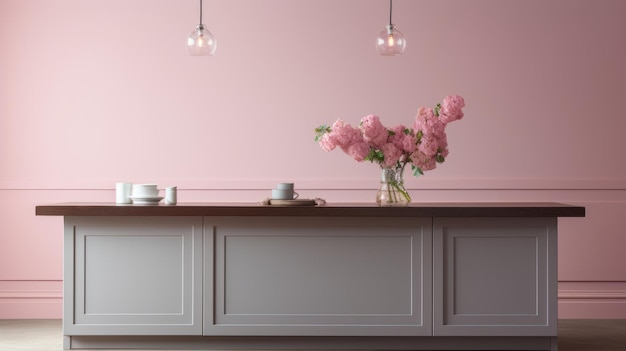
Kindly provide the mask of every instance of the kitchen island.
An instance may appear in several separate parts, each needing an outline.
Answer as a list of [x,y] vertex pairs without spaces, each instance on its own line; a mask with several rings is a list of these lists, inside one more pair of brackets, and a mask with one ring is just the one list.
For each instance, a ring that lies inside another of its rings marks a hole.
[[177,349],[377,349],[410,350],[557,350],[557,219],[561,217],[585,217],[584,207],[550,203],[418,203],[402,208],[377,207],[373,204],[339,204],[311,207],[266,206],[249,203],[191,203],[172,206],[141,206],[100,203],[73,203],[37,206],[36,215],[64,216],[64,348],[69,349],[107,348],[112,349],[146,348]]

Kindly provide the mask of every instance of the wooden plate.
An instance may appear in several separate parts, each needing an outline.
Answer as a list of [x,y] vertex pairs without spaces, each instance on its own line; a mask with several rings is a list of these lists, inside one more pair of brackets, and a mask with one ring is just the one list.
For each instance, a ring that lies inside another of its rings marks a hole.
[[314,206],[316,205],[315,200],[311,199],[304,199],[286,200],[270,199],[270,205],[279,206]]

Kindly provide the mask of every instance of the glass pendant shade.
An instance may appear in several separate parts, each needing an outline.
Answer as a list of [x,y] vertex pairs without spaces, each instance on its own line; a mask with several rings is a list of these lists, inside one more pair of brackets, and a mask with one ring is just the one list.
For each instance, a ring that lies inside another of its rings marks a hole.
[[376,49],[380,55],[389,56],[401,55],[404,51],[406,46],[406,41],[403,35],[393,24],[388,24],[384,30],[380,32],[376,40]]
[[213,36],[211,32],[206,29],[203,24],[199,24],[191,34],[187,41],[187,48],[190,55],[195,56],[212,56],[215,52],[217,43]]

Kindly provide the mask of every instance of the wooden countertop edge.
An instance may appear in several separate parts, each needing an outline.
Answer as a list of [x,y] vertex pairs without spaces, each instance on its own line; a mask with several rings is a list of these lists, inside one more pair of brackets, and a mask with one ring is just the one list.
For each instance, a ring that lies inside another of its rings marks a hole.
[[374,204],[332,204],[325,206],[265,206],[254,203],[186,203],[175,205],[155,205],[151,206],[139,205],[118,205],[111,203],[73,203],[42,205],[36,206],[36,215],[45,216],[264,216],[268,217],[283,216],[326,217],[368,217],[372,216],[383,217],[585,217],[585,207],[553,203],[483,203],[469,202],[467,203],[414,203],[407,207],[379,207]]

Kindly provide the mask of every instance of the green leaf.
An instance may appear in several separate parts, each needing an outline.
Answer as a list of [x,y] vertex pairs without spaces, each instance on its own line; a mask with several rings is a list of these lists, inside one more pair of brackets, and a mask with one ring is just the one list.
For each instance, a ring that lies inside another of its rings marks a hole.
[[414,165],[412,165],[412,167],[413,173],[415,177],[419,177],[420,175],[424,175],[423,170],[422,172],[421,168],[417,167]]
[[395,135],[396,133],[394,131],[388,130],[388,135],[391,136]]
[[439,163],[443,163],[445,160],[445,159],[442,155],[438,154],[436,157],[436,161]]
[[411,134],[411,130],[407,128],[406,127],[403,131],[404,134],[407,135]]
[[315,141],[318,142],[319,142],[325,133],[331,132],[331,128],[328,126],[324,124],[316,128],[315,129],[316,136],[315,137]]
[[439,102],[436,106],[434,112],[436,117],[437,116],[438,118],[440,110],[441,109],[441,105]]
[[368,155],[366,156],[365,160],[372,162],[375,162],[380,163],[384,161],[384,155],[381,150],[375,149],[370,149],[370,151]]

